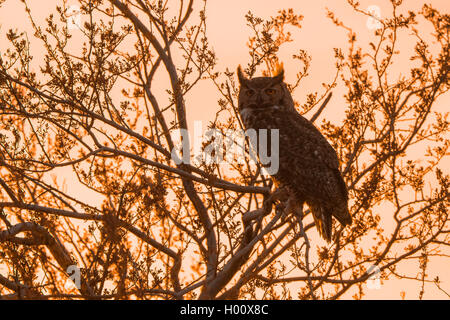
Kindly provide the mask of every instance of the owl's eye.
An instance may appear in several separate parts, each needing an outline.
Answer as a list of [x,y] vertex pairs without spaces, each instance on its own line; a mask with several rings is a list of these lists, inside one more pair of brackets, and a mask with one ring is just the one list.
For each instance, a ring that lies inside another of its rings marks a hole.
[[245,91],[246,95],[250,97],[251,96],[255,93],[255,91],[251,89]]
[[273,89],[266,89],[265,92],[267,95],[271,95],[275,94],[275,90]]

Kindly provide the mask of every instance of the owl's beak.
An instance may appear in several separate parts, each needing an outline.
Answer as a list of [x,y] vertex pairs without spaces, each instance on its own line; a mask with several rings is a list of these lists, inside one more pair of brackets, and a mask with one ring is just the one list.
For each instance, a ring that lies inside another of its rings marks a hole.
[[259,93],[256,98],[256,100],[257,104],[261,105],[263,103],[263,99],[261,95]]

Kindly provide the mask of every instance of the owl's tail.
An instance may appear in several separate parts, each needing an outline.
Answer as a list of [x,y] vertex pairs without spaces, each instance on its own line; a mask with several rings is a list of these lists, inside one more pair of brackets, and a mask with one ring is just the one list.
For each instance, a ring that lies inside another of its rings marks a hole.
[[309,206],[313,216],[316,227],[321,237],[323,238],[328,242],[332,241],[331,240],[332,232],[332,215],[328,212],[326,212],[322,206],[313,204],[312,203],[308,203],[308,207]]
[[330,242],[332,238],[332,218],[333,216],[344,226],[351,224],[352,220],[351,216],[347,208],[337,208],[329,209],[317,204],[312,203],[308,203],[313,216],[316,227],[321,237],[323,238],[328,242]]

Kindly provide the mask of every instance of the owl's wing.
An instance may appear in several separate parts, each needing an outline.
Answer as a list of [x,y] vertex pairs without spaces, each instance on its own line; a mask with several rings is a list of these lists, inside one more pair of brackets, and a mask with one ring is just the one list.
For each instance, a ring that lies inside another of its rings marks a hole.
[[304,139],[308,139],[311,150],[307,152],[312,152],[317,160],[323,162],[333,173],[339,185],[340,192],[347,201],[348,199],[348,194],[347,187],[339,169],[339,160],[336,151],[318,129],[308,120],[295,111],[295,114],[292,118],[298,131],[304,135]]
[[312,142],[313,150],[311,150],[319,160],[323,161],[330,169],[335,169],[339,170],[339,161],[336,152],[319,130],[308,120],[302,116],[297,112],[294,113],[296,114],[293,118],[295,122],[296,126],[300,126],[302,127],[300,131],[304,135],[306,135],[308,140]]

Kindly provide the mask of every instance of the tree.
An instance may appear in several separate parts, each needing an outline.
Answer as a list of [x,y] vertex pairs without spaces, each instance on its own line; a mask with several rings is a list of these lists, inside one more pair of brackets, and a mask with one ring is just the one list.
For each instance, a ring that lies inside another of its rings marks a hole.
[[[118,1],[79,0],[81,11],[89,20],[81,27],[85,40],[79,54],[72,47],[66,7],[57,7],[58,16],[49,15],[46,28],[36,24],[27,2],[23,1],[35,32],[33,36],[45,49],[45,60],[35,69],[27,34],[9,30],[7,36],[11,48],[0,50],[0,191],[0,264],[7,273],[0,272],[0,290],[3,298],[22,299],[76,298],[91,299],[239,299],[337,299],[354,287],[354,298],[363,298],[366,281],[378,271],[382,278],[413,278],[423,284],[434,281],[440,289],[439,279],[430,280],[427,275],[427,263],[436,256],[448,258],[449,234],[449,179],[441,165],[449,147],[447,115],[435,110],[438,97],[448,93],[450,17],[425,4],[420,12],[398,13],[400,2],[392,0],[392,17],[380,20],[380,28],[375,31],[377,40],[367,52],[358,46],[357,35],[329,11],[330,20],[349,31],[349,52],[335,48],[336,76],[321,92],[310,93],[303,104],[296,102],[299,111],[314,121],[326,112],[332,89],[340,83],[345,86],[346,112],[343,124],[316,123],[338,152],[350,196],[350,209],[354,222],[350,228],[340,229],[331,245],[320,243],[308,210],[300,223],[286,212],[286,202],[257,163],[251,161],[247,144],[243,146],[246,156],[232,159],[225,138],[242,128],[236,109],[237,85],[233,71],[217,71],[216,56],[207,39],[206,2]],[[270,73],[278,66],[278,49],[293,38],[288,30],[300,27],[302,16],[284,9],[267,21],[248,13],[245,18],[254,35],[248,41],[250,63],[246,67],[247,74]],[[200,147],[214,157],[223,152],[228,161],[227,166],[204,158],[193,161],[177,161],[190,158],[192,143],[187,136],[189,106],[185,97],[201,81],[210,81],[217,87],[219,111],[208,127],[213,134]],[[399,53],[396,48],[399,37],[415,42],[410,72],[401,76],[388,73]],[[292,56],[304,65],[289,88],[295,94],[302,79],[308,75],[311,58],[301,49]],[[412,275],[401,273],[400,262],[419,260],[419,271]],[[425,41],[416,25],[431,23],[434,43]],[[175,158],[177,132],[183,136],[183,151]],[[71,191],[59,178],[64,176],[73,190],[89,190],[89,197]],[[349,1],[356,13],[370,15]],[[413,157],[412,149],[422,151],[422,157]],[[386,232],[386,222],[394,226]]]

